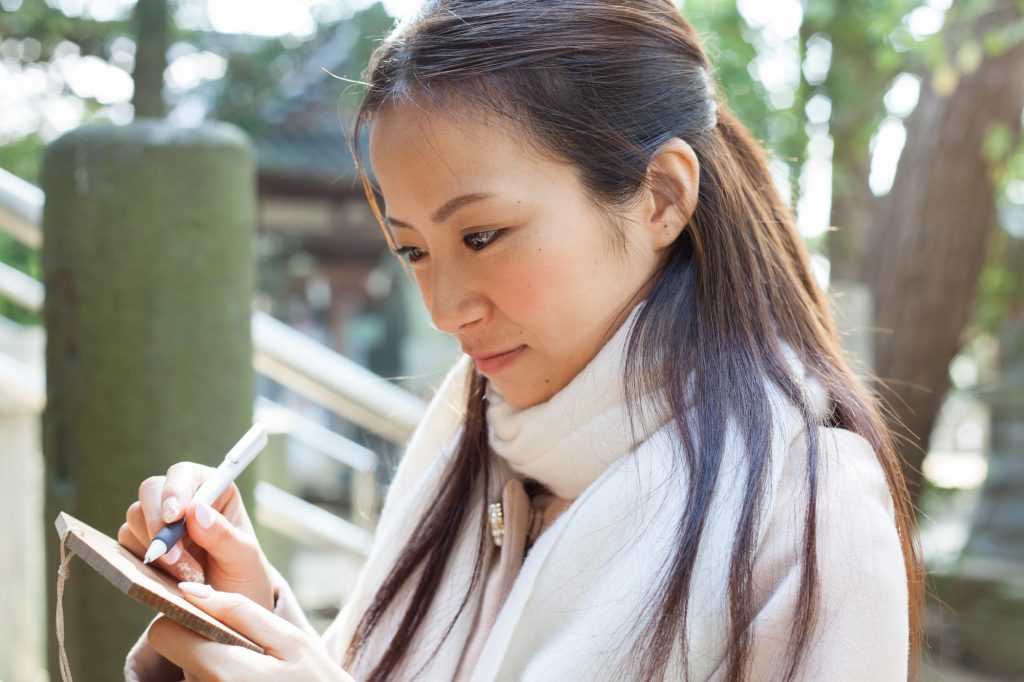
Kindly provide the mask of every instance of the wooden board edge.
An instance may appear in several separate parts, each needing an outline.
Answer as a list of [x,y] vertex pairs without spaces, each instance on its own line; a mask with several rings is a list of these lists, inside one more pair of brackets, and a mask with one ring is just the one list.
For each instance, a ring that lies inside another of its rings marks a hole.
[[77,555],[92,568],[101,574],[118,589],[138,602],[165,615],[175,621],[205,637],[219,643],[239,646],[261,654],[267,653],[263,648],[233,630],[229,632],[214,627],[192,614],[177,607],[173,604],[157,597],[147,590],[137,585],[117,571],[113,571],[113,578],[106,562],[74,532],[68,519],[73,518],[64,512],[60,512],[54,522],[60,539],[66,545],[67,549]]
[[[211,640],[220,643],[239,646],[261,654],[267,653],[263,648],[233,630],[230,632],[212,627],[206,622],[185,611],[181,610],[166,602],[156,597],[152,593],[133,584],[128,594],[141,603],[154,609]],[[228,627],[222,624],[223,628]]]
[[126,594],[130,594],[129,590],[133,583],[126,577],[118,571],[112,571],[106,561],[101,557],[75,533],[64,520],[64,534],[61,538],[69,550],[76,554],[121,591]]

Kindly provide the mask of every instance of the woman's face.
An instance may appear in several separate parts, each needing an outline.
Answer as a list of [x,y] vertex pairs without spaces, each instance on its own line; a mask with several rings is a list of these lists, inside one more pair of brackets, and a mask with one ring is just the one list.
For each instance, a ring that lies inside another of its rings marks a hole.
[[[455,337],[480,370],[510,403],[522,409],[548,400],[584,368],[643,296],[664,248],[643,229],[633,229],[628,212],[624,224],[626,247],[615,237],[610,218],[588,200],[573,167],[544,158],[499,126],[488,127],[480,118],[445,115],[419,108],[402,106],[379,113],[371,130],[370,157],[386,206],[386,217],[402,256],[409,262],[435,327]],[[641,225],[650,218],[651,202],[641,202],[634,212]]]

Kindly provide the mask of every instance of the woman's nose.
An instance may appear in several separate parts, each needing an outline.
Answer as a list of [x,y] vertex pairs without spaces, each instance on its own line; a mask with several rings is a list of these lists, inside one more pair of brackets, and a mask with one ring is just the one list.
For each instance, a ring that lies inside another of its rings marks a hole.
[[433,325],[437,330],[450,334],[455,334],[466,330],[466,328],[485,318],[487,309],[486,298],[473,285],[465,273],[449,272],[438,272],[439,268],[435,268],[431,284],[430,299],[428,303]]

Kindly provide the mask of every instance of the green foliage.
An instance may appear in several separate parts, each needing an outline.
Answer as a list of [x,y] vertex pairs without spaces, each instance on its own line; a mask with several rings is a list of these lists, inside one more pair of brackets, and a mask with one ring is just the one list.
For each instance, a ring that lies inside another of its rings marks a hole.
[[[994,233],[988,248],[986,263],[979,279],[972,319],[967,331],[968,335],[984,332],[996,335],[1004,320],[1024,313],[1024,204],[1010,202],[1006,196],[1006,191],[1010,184],[1024,182],[1024,145],[1017,139],[1015,153],[1006,156],[995,175],[997,194],[1003,228]],[[990,144],[1001,148],[1006,142],[1001,140]]]
[[[229,52],[226,76],[216,87],[213,108],[218,118],[234,123],[251,134],[257,135],[266,129],[265,111],[267,107],[282,100],[284,86],[291,76],[306,65],[314,48],[334,33],[345,32],[352,36],[353,44],[340,69],[334,64],[319,65],[339,77],[353,81],[360,80],[373,49],[394,24],[395,19],[385,11],[380,2],[342,21],[321,25],[314,37],[300,44],[291,38],[271,39],[253,44],[252,50]],[[351,110],[356,106],[363,89],[357,85],[341,81],[339,85],[339,111]]]
[[[24,2],[17,12],[0,11],[0,39],[30,37],[39,43],[39,55],[31,60],[39,65],[51,61],[62,42],[75,45],[80,54],[109,59],[109,44],[118,36],[125,34],[128,28],[125,21],[101,22],[87,18],[68,16],[44,1]],[[0,146],[0,167],[37,185],[45,142],[37,131]],[[40,253],[23,245],[0,229],[0,262],[24,272],[37,279],[41,278]],[[41,324],[41,315],[26,310],[0,297],[0,315],[24,324]],[[99,108],[95,101],[86,102],[86,115],[93,114]]]
[[993,235],[988,250],[988,258],[979,280],[973,318],[968,330],[969,337],[981,331],[996,335],[1006,319],[1024,311],[1024,239],[1016,238],[1004,230],[998,230]]
[[[40,255],[38,250],[32,249],[19,242],[4,232],[0,231],[0,263],[4,264],[22,271],[37,279],[41,277]],[[35,312],[28,311],[0,296],[0,316],[7,318],[24,325],[42,325],[41,315]]]
[[279,81],[287,76],[287,69],[281,62],[289,50],[284,40],[267,40],[246,51],[234,51],[227,54],[227,66],[225,76],[216,86],[213,105],[219,119],[232,122],[251,134],[257,134],[265,128],[266,120],[261,116],[264,106],[279,94],[277,88]]
[[902,23],[905,16],[923,3],[918,0],[873,1],[865,3],[851,3],[838,0],[824,0],[813,4],[831,6],[831,12],[819,11],[806,19],[804,31],[807,35],[817,33],[828,37],[832,45],[832,60],[827,80],[821,88],[833,104],[832,132],[837,141],[837,151],[841,152],[834,160],[836,177],[841,179],[866,167],[870,140],[887,114],[882,99],[895,76],[904,71],[918,71],[920,58],[912,51],[913,39]]
[[49,3],[41,0],[25,1],[15,13],[0,9],[0,37],[30,37],[40,42],[42,51],[38,61],[47,62],[53,57],[55,48],[61,43],[66,41],[78,46],[82,54],[97,56],[105,59],[109,57],[109,46],[112,39],[120,35],[130,35],[131,28],[127,19],[101,22],[87,17],[71,17]]
[[[42,156],[43,144],[37,135],[31,135],[6,146],[0,146],[0,166],[30,182],[37,183]],[[19,242],[0,229],[0,262],[24,272],[37,279],[41,277],[40,255],[38,251],[30,248]],[[41,324],[40,314],[28,311],[0,297],[0,316],[6,317],[22,324]]]
[[39,136],[34,133],[0,147],[0,167],[34,184],[38,184],[39,173],[41,168],[42,156],[45,144]]
[[981,154],[996,170],[997,186],[1001,185],[998,173],[1004,170],[1006,161],[1013,149],[1015,142],[1014,132],[1004,124],[992,124],[988,129],[982,143]]

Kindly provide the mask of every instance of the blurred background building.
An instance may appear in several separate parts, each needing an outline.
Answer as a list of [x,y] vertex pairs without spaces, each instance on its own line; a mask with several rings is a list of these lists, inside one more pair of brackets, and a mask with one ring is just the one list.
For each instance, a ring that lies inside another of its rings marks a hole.
[[[18,522],[0,542],[0,580],[17,588],[0,593],[0,609],[15,616],[0,624],[0,680],[46,680],[46,640],[52,629],[44,592],[53,574],[37,538],[54,535],[43,514],[44,462],[39,416],[46,402],[41,168],[46,145],[85,124],[128,125],[140,118],[160,118],[183,129],[225,120],[247,133],[255,153],[257,194],[253,336],[258,416],[274,425],[276,435],[254,499],[262,541],[319,625],[330,621],[358,569],[382,494],[416,415],[457,354],[457,346],[431,328],[414,286],[389,251],[364,197],[344,137],[360,92],[358,82],[372,48],[418,1],[379,3],[366,0],[0,0],[0,508]],[[870,4],[823,0],[691,0],[679,4],[705,38],[725,98],[770,150],[777,185],[795,210],[817,274],[833,299],[847,347],[860,361],[863,378],[886,399],[915,493],[934,598],[929,603],[930,680],[1024,679],[1024,455],[1024,45],[1024,18],[1014,1],[899,0]],[[388,404],[404,406],[404,420],[379,418]]]

